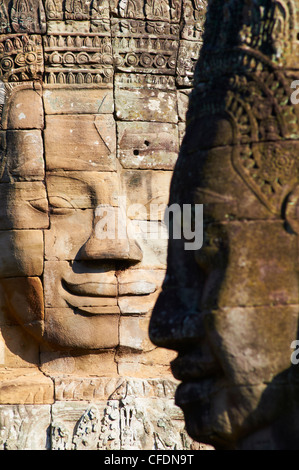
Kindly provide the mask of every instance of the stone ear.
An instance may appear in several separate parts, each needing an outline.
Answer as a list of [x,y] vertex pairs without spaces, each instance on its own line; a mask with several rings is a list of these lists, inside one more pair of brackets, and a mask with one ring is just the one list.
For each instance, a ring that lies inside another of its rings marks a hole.
[[299,234],[299,185],[297,185],[293,190],[287,197],[283,209],[283,214],[284,218],[294,233]]

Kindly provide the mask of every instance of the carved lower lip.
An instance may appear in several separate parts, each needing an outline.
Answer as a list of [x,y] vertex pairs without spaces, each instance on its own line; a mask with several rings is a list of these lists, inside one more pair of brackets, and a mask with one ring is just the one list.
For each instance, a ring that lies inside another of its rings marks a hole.
[[86,297],[108,297],[117,298],[117,286],[116,284],[89,282],[78,284],[72,283],[62,280],[62,285],[65,291],[70,294],[75,296]]
[[206,355],[199,360],[197,353],[184,356],[178,355],[178,357],[171,362],[171,366],[172,372],[176,379],[180,381],[185,382],[199,381],[203,379],[207,379],[214,376],[220,370],[218,365],[215,361],[213,357],[206,353]]

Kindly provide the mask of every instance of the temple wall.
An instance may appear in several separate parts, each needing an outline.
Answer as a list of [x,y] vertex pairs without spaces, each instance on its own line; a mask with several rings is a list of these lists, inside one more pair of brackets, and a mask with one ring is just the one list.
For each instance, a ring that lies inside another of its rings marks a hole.
[[[206,1],[172,0],[91,0],[83,2],[72,0],[2,0],[0,4],[0,107],[1,111],[0,154],[0,449],[180,449],[201,448],[187,436],[181,411],[174,404],[175,383],[169,364],[175,353],[153,346],[148,337],[149,318],[165,275],[167,244],[163,222],[163,209],[168,201],[169,187],[185,126],[185,117],[195,64],[200,52]],[[106,231],[100,209],[109,208],[119,209],[119,197],[126,198],[126,223],[133,225],[134,238],[117,243],[98,234],[100,227]]]

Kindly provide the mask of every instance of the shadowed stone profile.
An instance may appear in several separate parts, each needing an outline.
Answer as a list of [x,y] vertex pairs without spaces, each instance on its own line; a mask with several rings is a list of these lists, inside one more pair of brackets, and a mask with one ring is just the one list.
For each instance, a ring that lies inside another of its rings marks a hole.
[[299,409],[298,366],[291,361],[293,341],[298,339],[299,294],[298,289],[298,227],[299,109],[294,98],[294,81],[299,78],[298,53],[298,1],[254,0],[211,0],[208,5],[203,46],[196,70],[194,90],[190,96],[186,132],[173,176],[169,204],[204,204],[204,245],[198,252],[184,251],[184,240],[169,239],[167,276],[151,318],[150,336],[154,344],[177,351],[179,356],[172,362],[172,373],[181,382],[176,393],[176,403],[183,409],[188,433],[196,440],[213,445],[218,449],[299,449]]

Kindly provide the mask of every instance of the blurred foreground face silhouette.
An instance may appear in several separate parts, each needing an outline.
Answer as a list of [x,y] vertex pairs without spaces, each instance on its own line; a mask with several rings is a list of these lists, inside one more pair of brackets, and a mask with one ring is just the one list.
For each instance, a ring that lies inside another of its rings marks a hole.
[[220,448],[244,449],[266,448],[271,449],[298,448],[298,388],[296,384],[297,366],[291,362],[292,342],[297,339],[298,321],[298,110],[291,100],[292,83],[298,74],[295,70],[289,72],[297,46],[295,10],[289,2],[220,2],[210,1],[206,25],[205,43],[197,66],[196,85],[190,98],[187,129],[171,185],[170,204],[204,204],[204,245],[196,253],[185,250],[185,240],[176,240],[170,234],[167,275],[151,319],[150,336],[154,344],[178,351],[178,356],[172,363],[173,375],[183,383],[177,389],[176,402],[184,411],[187,430],[192,437]]

